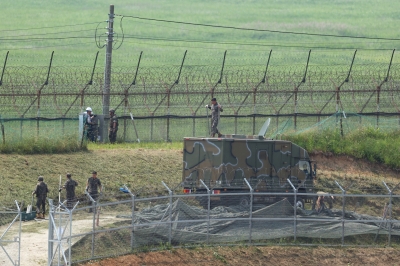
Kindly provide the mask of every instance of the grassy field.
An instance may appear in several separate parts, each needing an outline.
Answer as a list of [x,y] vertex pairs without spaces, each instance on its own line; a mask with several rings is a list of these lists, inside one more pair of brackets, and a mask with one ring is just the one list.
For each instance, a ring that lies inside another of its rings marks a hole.
[[181,152],[178,148],[181,144],[173,143],[157,144],[149,144],[142,148],[144,144],[127,144],[91,146],[90,151],[62,154],[22,155],[14,154],[10,155],[0,154],[0,166],[2,170],[0,174],[0,183],[3,188],[0,198],[0,205],[12,205],[14,200],[23,201],[29,205],[31,201],[31,193],[36,185],[38,176],[43,175],[50,191],[49,197],[58,200],[59,179],[61,175],[63,184],[66,180],[66,173],[70,173],[78,182],[77,194],[82,195],[85,187],[87,178],[91,176],[91,171],[96,170],[107,192],[111,195],[118,192],[119,187],[126,183],[134,191],[143,191],[150,193],[162,188],[161,180],[174,187],[180,182],[182,161]]
[[[390,57],[390,51],[368,50],[369,49],[397,49],[398,40],[355,39],[279,33],[278,31],[333,35],[362,36],[394,39],[399,37],[397,26],[400,19],[396,11],[400,6],[399,2],[388,0],[375,1],[371,0],[342,1],[267,1],[195,1],[191,0],[181,1],[135,1],[119,0],[114,1],[116,17],[114,27],[117,34],[117,47],[122,39],[121,18],[126,15],[122,21],[125,38],[122,46],[113,53],[114,66],[135,66],[140,52],[144,50],[143,65],[151,66],[164,64],[171,65],[180,65],[185,50],[189,51],[186,60],[187,65],[221,65],[224,50],[228,50],[227,65],[244,65],[265,64],[270,50],[274,49],[274,56],[271,63],[305,64],[309,48],[315,50],[311,62],[319,64],[348,64],[355,49],[359,49],[359,60],[365,62],[382,62],[387,63]],[[42,0],[29,1],[17,0],[3,3],[2,8],[7,17],[0,26],[2,37],[2,45],[0,54],[10,50],[9,65],[48,65],[51,52],[55,51],[53,65],[58,66],[71,65],[92,66],[95,55],[98,50],[94,40],[96,27],[99,26],[100,44],[104,43],[109,7],[109,2],[101,0],[78,1]],[[276,31],[277,32],[262,32],[206,27],[135,19],[128,16],[160,19]],[[102,67],[104,60],[104,49],[102,49],[98,64]]]

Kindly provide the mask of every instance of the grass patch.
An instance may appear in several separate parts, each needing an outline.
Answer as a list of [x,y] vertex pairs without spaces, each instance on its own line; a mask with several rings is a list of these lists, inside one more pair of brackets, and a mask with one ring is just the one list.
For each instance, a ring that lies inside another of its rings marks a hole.
[[0,144],[0,153],[9,154],[13,153],[20,154],[50,154],[67,153],[87,150],[87,143],[78,141],[76,135],[72,135],[68,136],[64,136],[59,138],[52,138],[46,137],[34,138],[36,137],[25,138],[19,141],[6,142],[5,144]]
[[337,155],[349,155],[361,159],[366,159],[372,162],[381,163],[393,168],[400,168],[400,154],[399,150],[400,144],[400,131],[393,131],[389,132],[374,128],[369,127],[355,130],[343,136],[339,130],[325,130],[310,132],[306,132],[296,135],[286,135],[286,139],[291,141],[311,152],[321,151],[324,152],[331,152]]
[[181,142],[144,142],[136,143],[119,142],[114,144],[106,143],[88,143],[88,147],[86,147],[90,150],[98,150],[103,149],[107,150],[118,149],[155,149],[176,150],[183,149],[183,143]]

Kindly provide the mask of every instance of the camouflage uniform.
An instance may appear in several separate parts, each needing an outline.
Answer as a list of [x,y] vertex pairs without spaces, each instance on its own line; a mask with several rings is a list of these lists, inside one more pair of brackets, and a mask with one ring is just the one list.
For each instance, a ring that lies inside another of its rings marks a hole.
[[[110,116],[109,131],[109,140],[111,143],[115,143],[117,137],[118,125],[118,119],[116,115],[114,113],[111,118]],[[115,129],[114,130],[113,124],[116,123]]]
[[45,212],[45,206],[46,202],[47,194],[49,191],[47,185],[47,184],[42,181],[39,181],[33,193],[34,194],[36,194],[37,199],[36,208],[37,206],[36,212],[37,210],[37,214],[44,214]]
[[220,114],[220,112],[224,112],[223,111],[222,107],[218,107],[218,103],[208,106],[208,108],[211,109],[211,136],[213,136],[216,134],[221,134],[218,129],[217,127],[218,125]]
[[[98,201],[97,200],[99,196],[98,187],[100,186],[101,188],[101,183],[100,179],[92,177],[89,177],[87,181],[87,188],[88,192],[94,201]],[[94,210],[94,208],[93,208],[89,210],[89,212],[93,212]]]
[[63,187],[66,191],[67,197],[67,207],[68,209],[72,209],[76,202],[75,189],[76,186],[78,186],[78,183],[74,180],[70,178],[65,182],[65,183]]
[[93,117],[92,115],[89,115],[86,111],[83,116],[84,125],[84,129],[86,133],[85,134],[87,139],[91,141],[95,141],[95,135],[94,133],[96,125],[94,125],[92,121]]

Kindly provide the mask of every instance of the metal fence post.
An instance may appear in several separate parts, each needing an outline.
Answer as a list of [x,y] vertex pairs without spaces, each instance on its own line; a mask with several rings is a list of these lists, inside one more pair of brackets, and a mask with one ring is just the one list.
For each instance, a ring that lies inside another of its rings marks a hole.
[[95,238],[95,232],[96,228],[95,227],[96,217],[97,203],[86,190],[85,193],[88,197],[92,204],[93,218],[92,233],[92,237],[91,254],[91,258],[95,257],[94,256],[94,252]]
[[204,180],[200,179],[201,184],[207,189],[208,199],[207,217],[207,244],[209,244],[209,235],[210,219],[210,207],[211,209],[210,198],[211,191],[208,187],[203,181]]
[[393,190],[396,189],[397,186],[392,190],[389,188],[387,184],[383,181],[384,186],[385,186],[388,191],[390,196],[389,197],[389,206],[388,204],[389,212],[389,227],[388,242],[388,246],[392,245],[391,244],[391,238],[392,220],[392,202]]
[[166,189],[167,189],[170,196],[169,201],[169,207],[170,205],[169,212],[169,227],[168,240],[170,245],[171,245],[172,233],[172,199],[173,193],[167,185],[162,181],[162,183]]
[[54,237],[54,229],[52,220],[53,222],[54,220],[54,212],[53,199],[49,199],[49,216],[48,239],[48,264],[51,263],[52,259],[53,249],[54,242],[52,241]]
[[339,183],[335,180],[336,185],[339,187],[342,192],[342,219],[341,217],[342,223],[342,247],[344,244],[344,235],[345,227],[344,229],[345,219],[345,200],[346,192]]
[[131,197],[132,201],[132,220],[131,224],[132,228],[131,233],[131,247],[133,250],[135,242],[134,233],[134,223],[135,205],[135,196],[125,184],[122,186],[127,190]]
[[252,240],[252,218],[253,200],[253,189],[246,178],[244,178],[245,183],[246,183],[250,190],[250,200],[249,209],[250,207],[249,214],[249,243],[251,246]]
[[72,265],[72,226],[73,212],[78,205],[79,204],[79,200],[70,211],[67,207],[66,209],[69,213],[69,217],[70,221],[69,229],[70,235],[69,233],[68,250],[68,261],[69,265]]
[[21,207],[19,206],[17,201],[15,201],[18,210],[19,220],[19,224],[18,241],[18,262],[17,260],[16,265],[20,266],[20,262],[21,244],[21,233],[22,227],[21,229],[22,224],[22,220],[21,209],[22,205]]
[[287,179],[288,183],[289,183],[293,190],[294,196],[294,205],[293,203],[294,211],[294,218],[293,216],[294,222],[293,228],[294,236],[294,241],[296,241],[297,231],[297,190],[290,180],[291,179]]

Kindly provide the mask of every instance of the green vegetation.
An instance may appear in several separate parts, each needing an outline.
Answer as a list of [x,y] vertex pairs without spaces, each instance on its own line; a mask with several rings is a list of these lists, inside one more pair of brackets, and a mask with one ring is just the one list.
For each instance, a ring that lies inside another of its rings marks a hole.
[[329,152],[339,155],[348,155],[387,165],[393,168],[400,168],[400,153],[399,149],[400,145],[400,131],[387,132],[380,129],[370,128],[363,128],[361,129],[352,131],[342,137],[339,129],[334,130],[328,129],[320,131],[306,132],[296,135],[289,135],[286,138],[303,147],[310,152],[316,151]]
[[125,149],[154,149],[171,150],[175,150],[182,149],[182,142],[151,142],[129,143],[117,143],[113,144],[107,143],[90,143],[89,141],[88,145],[88,149],[91,150],[104,150]]
[[87,150],[87,143],[85,142],[81,143],[75,134],[70,136],[64,136],[57,138],[51,138],[45,137],[37,138],[33,137],[25,138],[19,141],[7,142],[4,144],[0,144],[0,153],[7,154],[13,153],[18,154],[52,154],[67,153]]
[[[227,65],[243,65],[266,64],[270,48],[277,52],[272,58],[271,64],[305,64],[309,48],[316,52],[311,59],[311,63],[326,64],[348,64],[355,49],[359,49],[359,62],[388,62],[388,51],[372,51],[360,49],[395,49],[399,43],[395,40],[379,40],[338,38],[289,34],[274,32],[261,32],[214,28],[135,19],[130,17],[124,17],[122,24],[125,37],[123,44],[118,50],[113,50],[114,66],[135,66],[140,52],[144,51],[142,64],[147,66],[164,65],[180,65],[184,51],[188,50],[186,65],[221,65],[224,50],[228,50]],[[264,29],[273,31],[302,32],[317,34],[378,37],[395,39],[399,37],[397,26],[400,19],[397,13],[400,7],[400,2],[388,0],[320,1],[261,1],[200,1],[188,0],[182,1],[172,0],[148,1],[142,0],[136,1],[118,0],[113,2],[116,15],[114,27],[117,34],[115,46],[118,47],[122,38],[121,15],[248,28]],[[51,52],[55,50],[54,66],[92,66],[97,49],[94,39],[96,26],[101,46],[104,42],[110,2],[105,0],[69,1],[54,0],[50,1],[39,0],[31,1],[18,0],[3,3],[2,10],[8,17],[0,25],[2,36],[2,52],[10,51],[9,64],[14,66],[27,65],[48,65]],[[102,48],[98,66],[102,66],[104,61],[104,50]],[[318,47],[327,47],[333,49],[324,49]]]
[[[176,187],[181,181],[182,155],[181,150],[174,148],[144,148],[145,144],[136,143],[129,147],[109,149],[93,148],[97,144],[89,144],[89,150],[70,153],[24,155],[26,154],[0,154],[0,165],[2,170],[0,174],[0,185],[3,189],[0,195],[0,205],[15,206],[13,200],[24,201],[25,208],[31,201],[31,193],[36,185],[38,176],[42,175],[50,190],[49,198],[58,199],[58,189],[61,175],[63,184],[66,180],[66,173],[71,173],[73,178],[79,183],[76,193],[79,197],[83,195],[86,184],[87,178],[91,176],[91,171],[96,170],[108,195],[113,199],[121,195],[119,188],[126,183],[134,193],[141,197],[156,193],[164,193],[165,189],[160,182],[163,181],[172,187]],[[60,195],[65,198],[64,190]],[[107,144],[98,146],[107,147]]]

